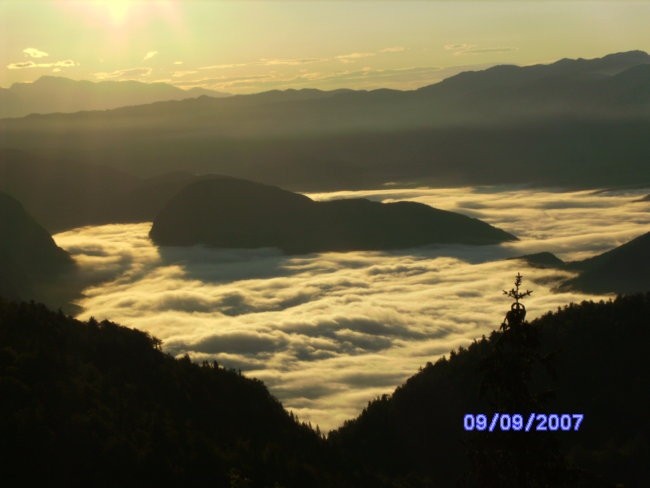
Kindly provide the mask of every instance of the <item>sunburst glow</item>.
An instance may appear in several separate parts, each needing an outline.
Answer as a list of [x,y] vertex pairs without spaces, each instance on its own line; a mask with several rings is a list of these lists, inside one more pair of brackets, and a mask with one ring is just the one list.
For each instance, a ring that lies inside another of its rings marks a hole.
[[119,29],[139,24],[154,17],[164,17],[168,20],[173,20],[177,12],[176,6],[177,2],[170,1],[106,0],[76,1],[64,0],[59,2],[60,6],[83,17],[88,23],[99,24],[107,28]]

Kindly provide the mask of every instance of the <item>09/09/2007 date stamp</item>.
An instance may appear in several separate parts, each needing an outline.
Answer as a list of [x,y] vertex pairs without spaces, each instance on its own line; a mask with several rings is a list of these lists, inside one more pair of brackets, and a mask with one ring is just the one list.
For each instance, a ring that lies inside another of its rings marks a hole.
[[463,426],[465,431],[506,432],[510,431],[521,432],[572,431],[578,431],[582,424],[584,418],[584,414],[575,413],[571,414],[549,414],[539,413],[521,414],[517,413],[513,414],[503,413],[496,412],[489,416],[485,414],[466,414],[463,419]]

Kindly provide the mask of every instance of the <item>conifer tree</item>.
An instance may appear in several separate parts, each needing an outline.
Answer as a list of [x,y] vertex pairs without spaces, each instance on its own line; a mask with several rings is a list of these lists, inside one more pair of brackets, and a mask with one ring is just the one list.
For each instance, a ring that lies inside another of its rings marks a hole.
[[[538,330],[526,321],[526,309],[521,300],[532,294],[531,290],[521,290],[523,276],[518,272],[512,290],[502,292],[514,300],[498,332],[491,334],[490,350],[480,367],[483,378],[480,391],[481,403],[489,405],[489,411],[484,412],[490,420],[495,413],[511,415],[520,414],[526,419],[531,413],[541,413],[548,394],[535,392],[532,386],[532,375],[540,368],[547,369],[548,358],[541,355]],[[502,431],[496,429],[492,432],[474,432],[469,446],[471,471],[466,479],[467,486],[488,488],[527,487],[554,487],[569,486],[563,462],[549,433],[517,431]]]

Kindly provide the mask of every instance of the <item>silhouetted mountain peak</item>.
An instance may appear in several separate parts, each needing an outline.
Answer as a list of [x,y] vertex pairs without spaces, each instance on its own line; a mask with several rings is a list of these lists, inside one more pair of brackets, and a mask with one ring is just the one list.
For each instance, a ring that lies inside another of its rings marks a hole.
[[158,245],[204,245],[227,248],[250,248],[275,247],[290,253],[404,248],[439,243],[490,244],[517,239],[512,235],[478,220],[413,202],[401,202],[384,204],[363,199],[353,199],[316,202],[303,195],[294,193],[275,187],[233,178],[217,177],[190,184],[173,197],[155,218],[150,234]]

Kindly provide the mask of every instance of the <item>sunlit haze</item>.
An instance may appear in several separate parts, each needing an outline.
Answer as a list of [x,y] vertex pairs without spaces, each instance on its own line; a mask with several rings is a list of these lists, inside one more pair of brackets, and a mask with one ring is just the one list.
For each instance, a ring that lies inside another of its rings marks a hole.
[[649,2],[545,2],[432,1],[424,2],[353,2],[165,1],[28,1],[6,0],[0,3],[2,42],[0,53],[0,86],[7,87],[16,82],[31,82],[46,74],[81,80],[138,80],[144,82],[166,82],[182,88],[201,87],[232,93],[246,93],[300,87],[371,89],[381,87],[410,89],[432,83],[460,71],[504,63],[524,65],[547,62],[566,57],[597,57],[613,52],[636,49],[650,51],[647,23],[650,13]]

